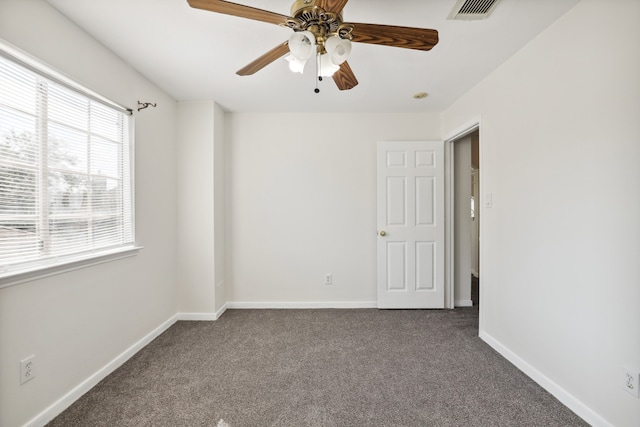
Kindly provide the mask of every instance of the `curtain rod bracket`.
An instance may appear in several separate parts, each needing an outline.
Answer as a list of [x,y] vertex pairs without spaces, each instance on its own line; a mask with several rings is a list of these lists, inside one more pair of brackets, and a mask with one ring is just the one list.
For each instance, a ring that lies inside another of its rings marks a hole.
[[139,101],[138,102],[138,111],[145,109],[151,106],[155,108],[158,105],[155,103],[143,103]]

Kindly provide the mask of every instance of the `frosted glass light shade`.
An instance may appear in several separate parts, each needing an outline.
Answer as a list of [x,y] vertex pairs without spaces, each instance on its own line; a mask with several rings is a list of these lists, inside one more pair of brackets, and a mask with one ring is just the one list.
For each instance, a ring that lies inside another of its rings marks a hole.
[[307,60],[301,60],[290,54],[285,57],[285,58],[289,63],[289,67],[292,72],[296,72],[302,74],[304,70]]
[[327,77],[331,76],[340,69],[340,66],[333,63],[331,59],[329,54],[324,54],[320,56],[320,76]]
[[302,31],[298,32],[294,32],[290,37],[288,45],[291,53],[297,60],[305,61],[315,54],[316,50],[316,43],[315,36],[309,31]]
[[338,65],[346,61],[350,54],[351,50],[351,41],[346,39],[342,39],[337,36],[332,36],[327,39],[325,43],[325,48],[327,52],[330,56],[332,62],[336,65]]

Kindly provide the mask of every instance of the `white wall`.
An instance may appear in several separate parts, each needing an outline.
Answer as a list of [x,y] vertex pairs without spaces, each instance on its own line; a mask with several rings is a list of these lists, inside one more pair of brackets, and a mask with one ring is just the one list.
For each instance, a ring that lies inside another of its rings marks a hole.
[[[298,302],[322,303],[326,306],[376,304],[376,141],[381,140],[431,140],[440,138],[440,116],[435,114],[228,114],[227,127],[228,182],[227,215],[227,260],[228,302],[245,306],[257,305],[281,306]],[[333,285],[324,285],[325,273],[333,273]]]
[[[136,115],[136,226],[138,243],[144,247],[137,256],[18,285],[0,290],[0,426],[17,426],[26,423],[177,313],[175,287],[176,231],[175,102],[151,84],[43,1],[23,0],[1,0],[0,5],[0,38],[37,57],[88,87],[122,104],[135,108],[137,100],[158,103],[158,107],[145,110]],[[32,354],[36,354],[36,378],[23,385],[19,385],[19,360]]]
[[177,157],[179,174],[178,198],[180,207],[178,212],[179,312],[194,319],[208,319],[215,320],[217,311],[225,304],[224,245],[224,112],[212,101],[189,101],[178,103],[178,132],[179,148]]
[[623,391],[619,369],[626,364],[640,371],[640,288],[638,280],[638,261],[640,257],[640,201],[638,187],[640,180],[640,50],[639,4],[637,0],[584,0],[443,113],[443,135],[453,134],[475,117],[481,116],[481,192],[493,194],[493,208],[482,210],[482,280],[481,317],[483,338],[546,386],[593,425],[640,426],[640,401]]

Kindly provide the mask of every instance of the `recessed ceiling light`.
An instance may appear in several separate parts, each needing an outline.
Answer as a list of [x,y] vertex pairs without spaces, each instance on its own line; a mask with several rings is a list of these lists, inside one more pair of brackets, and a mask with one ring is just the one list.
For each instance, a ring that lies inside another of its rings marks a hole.
[[428,95],[428,93],[424,92],[417,92],[419,93],[415,93],[413,96],[414,99],[423,99],[427,97]]

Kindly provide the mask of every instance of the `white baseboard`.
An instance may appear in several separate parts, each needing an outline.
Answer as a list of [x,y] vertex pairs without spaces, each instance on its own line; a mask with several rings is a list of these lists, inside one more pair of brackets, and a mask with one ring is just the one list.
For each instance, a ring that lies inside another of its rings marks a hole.
[[216,320],[220,318],[224,313],[227,309],[227,303],[226,303],[215,313],[216,315]]
[[340,309],[363,308],[377,308],[377,301],[371,301],[335,302],[254,302],[234,301],[232,302],[227,302],[226,306],[230,309]]
[[471,300],[455,300],[454,303],[455,307],[472,307],[473,305],[473,301]]
[[521,358],[500,342],[484,331],[480,331],[480,338],[533,380],[550,393],[571,410],[589,424],[594,427],[615,427],[599,415],[573,395]]
[[217,320],[216,313],[177,313],[177,321],[213,321]]
[[222,314],[227,310],[227,304],[224,304],[219,310],[213,313],[177,313],[177,320],[182,321],[214,321],[220,318]]
[[177,321],[177,316],[174,315],[107,364],[47,408],[35,417],[26,423],[24,427],[42,427],[52,420],[106,377],[118,368],[139,351],[164,332]]

